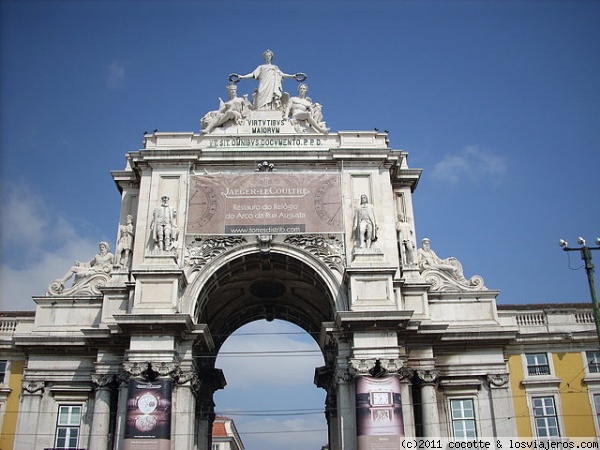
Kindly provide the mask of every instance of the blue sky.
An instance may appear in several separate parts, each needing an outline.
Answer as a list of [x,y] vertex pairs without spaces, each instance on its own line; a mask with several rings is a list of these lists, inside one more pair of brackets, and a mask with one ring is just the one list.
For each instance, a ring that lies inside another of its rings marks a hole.
[[[330,130],[390,130],[391,147],[408,151],[410,167],[425,169],[414,196],[417,238],[430,237],[432,247],[441,257],[456,256],[462,263],[466,276],[481,275],[489,288],[499,290],[498,303],[590,302],[588,287],[579,254],[561,252],[557,240],[562,237],[574,245],[581,234],[590,243],[600,235],[600,211],[597,198],[600,191],[600,2],[586,1],[226,1],[2,1],[1,5],[1,85],[2,273],[0,300],[2,309],[33,309],[32,295],[43,295],[49,282],[62,275],[75,259],[90,259],[99,241],[116,242],[119,196],[109,172],[125,168],[124,154],[141,148],[143,131],[199,131],[199,119],[225,96],[228,73],[248,73],[257,66],[266,47],[275,51],[275,63],[288,73],[307,72],[311,98],[324,105],[324,115]],[[242,436],[248,450],[281,448],[278,439],[285,439],[287,449],[320,448],[324,434],[305,430],[324,429],[322,414],[234,417],[241,431],[263,430]],[[236,375],[228,375],[230,396],[218,400],[222,411],[269,409],[305,410],[322,407],[322,394],[310,385],[319,354],[278,360],[271,356],[265,363],[275,379],[295,373],[296,360],[306,363],[310,374],[297,384],[276,386],[298,401],[319,397],[309,405],[267,406],[251,396],[262,390],[245,384],[233,385]],[[241,331],[243,342],[297,349],[313,345],[301,334],[280,334],[299,330],[281,322],[266,328],[260,324]],[[220,365],[254,374],[257,358],[223,357]],[[288,435],[268,431],[296,429],[301,431]],[[250,380],[265,383],[264,372]],[[239,87],[251,92],[251,80]],[[266,330],[278,337],[258,335]],[[291,395],[290,386],[303,392]],[[237,348],[234,337],[226,344]]]

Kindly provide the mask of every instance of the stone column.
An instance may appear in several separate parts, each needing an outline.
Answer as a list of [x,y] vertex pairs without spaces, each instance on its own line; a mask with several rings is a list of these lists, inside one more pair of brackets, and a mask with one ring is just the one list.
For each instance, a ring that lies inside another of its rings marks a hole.
[[199,382],[197,374],[193,369],[189,371],[179,373],[175,380],[175,388],[173,394],[173,420],[175,421],[174,436],[172,436],[173,448],[182,449],[195,449],[195,426],[196,396],[199,390]]
[[215,404],[213,400],[213,395],[216,390],[224,388],[226,384],[225,378],[221,369],[203,368],[199,370],[198,375],[200,382],[196,405],[196,420],[197,446],[198,450],[210,450],[212,438],[212,426],[215,417],[214,410]]
[[421,402],[422,412],[423,437],[435,437],[440,436],[440,421],[437,401],[436,386],[436,380],[438,375],[437,371],[431,370],[425,370],[421,371],[417,371],[417,375],[420,381]]
[[129,379],[130,381],[132,374],[129,370],[121,371],[117,377],[118,389],[118,393],[117,414],[115,428],[115,441],[117,449],[122,449],[124,444],[124,436],[126,423]]
[[43,399],[45,384],[43,381],[24,381],[22,385],[21,402],[14,444],[14,450],[29,450],[41,447],[41,443],[37,442],[37,433],[31,431],[40,431],[40,426],[39,421],[40,417],[42,400]]
[[110,410],[112,389],[114,385],[114,375],[106,374],[92,374],[92,379],[95,389],[95,396],[93,414],[91,428],[91,437],[89,445],[89,450],[105,450],[109,447],[110,419],[111,417]]
[[514,405],[511,397],[511,393],[509,387],[509,373],[503,373],[501,374],[487,374],[487,380],[490,388],[492,421],[494,429],[494,436],[513,436],[517,435],[516,425],[514,420],[508,420],[514,416]]
[[410,369],[407,367],[403,367],[397,372],[400,379],[403,419],[405,436],[414,436],[415,431],[414,412],[414,402],[412,396],[412,384],[411,380],[414,375],[414,370]]
[[338,391],[337,400],[339,431],[339,448],[341,450],[353,450],[357,448],[356,408],[356,391],[354,381],[354,377],[348,373],[338,373],[337,378]]
[[337,424],[338,419],[337,406],[337,384],[335,383],[334,370],[327,366],[323,366],[315,369],[314,384],[318,387],[324,389],[326,392],[325,407],[325,415],[327,423],[329,448],[333,450],[339,448],[339,436]]

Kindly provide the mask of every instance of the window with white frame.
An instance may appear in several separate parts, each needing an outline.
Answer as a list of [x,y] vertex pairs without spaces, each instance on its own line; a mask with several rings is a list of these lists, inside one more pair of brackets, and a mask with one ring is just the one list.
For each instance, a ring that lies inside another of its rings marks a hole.
[[600,373],[600,351],[587,351],[586,353],[587,365],[589,373]]
[[594,399],[595,413],[597,423],[600,428],[600,394],[594,394],[593,399]]
[[220,445],[217,443],[213,443],[211,447],[211,450],[220,450]]
[[544,397],[533,397],[532,400],[533,413],[537,436],[542,438],[555,437],[560,437],[560,432],[558,424],[558,416],[555,404],[555,399],[551,396]]
[[451,419],[454,438],[458,439],[473,438],[477,437],[474,404],[473,399],[450,399]]
[[1,384],[5,383],[6,379],[6,376],[8,361],[4,360],[0,360],[0,384]]
[[60,449],[77,449],[78,447],[81,420],[82,406],[80,405],[59,405],[57,422],[55,440],[55,448]]
[[541,375],[550,375],[550,368],[548,360],[548,357],[546,353],[526,353],[527,371],[528,375],[532,376]]

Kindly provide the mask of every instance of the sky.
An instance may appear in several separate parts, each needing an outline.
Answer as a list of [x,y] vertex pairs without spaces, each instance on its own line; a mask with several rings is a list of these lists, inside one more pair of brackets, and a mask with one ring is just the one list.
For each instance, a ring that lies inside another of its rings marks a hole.
[[[564,253],[557,244],[562,237],[575,247],[580,235],[591,245],[600,234],[600,177],[600,1],[239,1],[18,1],[1,1],[0,64],[1,235],[0,310],[33,310],[32,296],[44,294],[51,280],[61,277],[74,260],[90,260],[100,241],[116,242],[120,197],[109,171],[125,168],[125,153],[141,149],[143,131],[199,131],[199,119],[225,97],[228,74],[249,72],[262,62],[262,52],[268,48],[275,52],[274,62],[286,73],[306,72],[312,99],[320,103],[330,130],[389,130],[391,148],[408,152],[409,167],[424,169],[413,198],[417,240],[428,237],[438,256],[459,258],[467,277],[480,274],[488,288],[499,291],[498,304],[590,302],[587,278],[578,252]],[[217,361],[228,379],[228,387],[217,394],[217,410],[234,418],[248,450],[319,449],[326,439],[322,392],[312,385],[313,370],[323,362],[317,346],[297,327],[278,321],[248,325],[228,339]],[[251,81],[245,81],[243,88],[252,91]],[[284,356],[265,351],[288,351]],[[269,386],[278,394],[264,394]]]

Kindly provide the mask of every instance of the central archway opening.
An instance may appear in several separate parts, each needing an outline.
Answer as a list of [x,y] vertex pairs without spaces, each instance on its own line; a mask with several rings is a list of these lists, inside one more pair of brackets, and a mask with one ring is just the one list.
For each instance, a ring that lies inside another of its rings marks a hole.
[[214,392],[215,414],[233,419],[242,440],[247,450],[293,450],[318,449],[327,444],[328,436],[325,414],[325,391],[316,387],[313,382],[315,368],[325,364],[321,350],[311,335],[297,326],[283,320],[259,320],[242,326],[227,338],[217,356],[216,367],[222,369],[227,381],[225,389]]
[[222,371],[227,385],[212,394],[216,414],[233,419],[247,450],[304,450],[308,448],[319,449],[328,444],[328,425],[325,415],[326,391],[315,386],[315,369],[333,365],[335,350],[330,343],[320,342],[324,326],[335,320],[336,303],[340,294],[338,281],[319,259],[291,247],[274,243],[269,252],[243,249],[236,254],[225,255],[210,276],[203,280],[197,299],[194,316],[199,324],[206,324],[213,345],[210,349],[196,348],[195,357],[201,367]]

